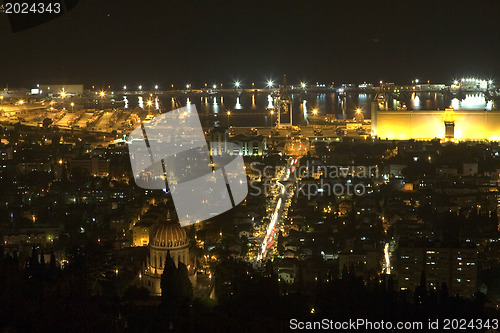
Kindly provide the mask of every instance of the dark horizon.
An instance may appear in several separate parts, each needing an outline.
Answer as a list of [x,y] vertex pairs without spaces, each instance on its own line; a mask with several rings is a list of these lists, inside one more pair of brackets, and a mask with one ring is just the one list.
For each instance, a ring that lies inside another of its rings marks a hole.
[[278,0],[270,2],[246,1],[237,2],[217,1],[198,3],[179,1],[168,2],[157,0],[147,2],[133,1],[125,5],[117,0],[106,1],[86,0],[61,17],[40,26],[12,34],[6,15],[0,16],[0,30],[4,31],[0,58],[3,68],[0,85],[12,87],[30,87],[37,83],[83,83],[87,86],[106,87],[110,85],[117,90],[124,84],[131,86],[142,84],[146,87],[158,84],[165,89],[174,83],[178,88],[190,82],[194,87],[223,82],[225,86],[238,79],[248,88],[253,81],[257,87],[263,87],[268,78],[280,81],[283,74],[287,74],[289,83],[308,82],[334,83],[391,82],[405,85],[417,78],[422,82],[443,83],[470,76],[496,80],[500,69],[498,60],[500,29],[496,21],[500,3],[483,1],[404,1],[353,2],[313,1],[289,2]]

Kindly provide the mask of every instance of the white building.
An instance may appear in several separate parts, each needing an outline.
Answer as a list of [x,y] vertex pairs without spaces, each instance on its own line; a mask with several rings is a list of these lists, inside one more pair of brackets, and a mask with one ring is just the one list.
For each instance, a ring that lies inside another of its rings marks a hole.
[[168,251],[177,268],[180,261],[188,267],[190,281],[194,285],[196,282],[195,263],[190,261],[189,250],[189,242],[185,231],[178,222],[175,222],[167,218],[167,222],[160,222],[154,234],[153,239],[149,243],[150,254],[142,274],[142,279],[144,287],[149,290],[152,295],[161,296],[161,276],[163,273]]

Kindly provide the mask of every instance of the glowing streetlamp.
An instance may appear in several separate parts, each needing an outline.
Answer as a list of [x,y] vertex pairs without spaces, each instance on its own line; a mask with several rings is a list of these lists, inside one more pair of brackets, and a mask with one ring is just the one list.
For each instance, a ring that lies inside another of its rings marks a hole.
[[190,89],[191,85],[192,84],[187,84],[186,87],[186,89]]
[[273,125],[273,120],[274,110],[272,110],[270,111],[271,121],[271,127],[273,127],[274,123]]
[[301,86],[302,88],[306,88],[306,84],[303,82],[301,82]]
[[274,81],[270,80],[268,80],[267,83],[267,87],[271,89],[272,89],[274,85]]
[[62,99],[62,103],[63,109],[65,109],[64,104],[64,99],[67,95],[67,94],[64,89],[63,89],[60,94],[60,95]]
[[236,89],[239,89],[241,85],[241,82],[239,81],[235,81],[234,85]]
[[148,100],[147,102],[148,110],[149,112],[153,103],[152,100]]
[[127,91],[127,86],[125,84],[123,87],[124,92],[126,89]]
[[21,105],[23,105],[25,103],[24,100],[22,100],[22,99],[17,102]]
[[101,105],[102,109],[104,109],[103,102],[103,98],[105,97],[105,93],[104,91],[100,91],[99,96],[100,94],[101,100]]
[[140,90],[142,90],[143,86],[141,85],[139,85],[138,88]]
[[217,85],[215,84],[213,84],[212,88],[215,89],[217,88]]
[[229,129],[230,127],[230,121],[229,123],[230,118],[229,120],[231,113],[231,111],[227,111],[227,125]]
[[362,110],[359,108],[358,108],[355,110],[356,114],[361,114]]
[[154,87],[155,90],[158,90],[159,89],[159,85],[156,84]]
[[70,105],[72,108],[72,113],[74,110],[74,104],[75,106],[74,102],[71,102]]
[[419,83],[419,79],[415,79],[415,83],[418,84]]
[[316,116],[318,113],[318,108],[317,110],[316,108],[312,110],[312,114]]

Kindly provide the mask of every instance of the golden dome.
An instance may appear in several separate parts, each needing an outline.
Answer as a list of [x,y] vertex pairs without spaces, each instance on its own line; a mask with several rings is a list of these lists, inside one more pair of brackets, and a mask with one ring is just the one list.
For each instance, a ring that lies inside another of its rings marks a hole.
[[182,246],[188,243],[186,231],[176,222],[161,223],[155,233],[152,244],[153,246],[158,247],[168,248]]

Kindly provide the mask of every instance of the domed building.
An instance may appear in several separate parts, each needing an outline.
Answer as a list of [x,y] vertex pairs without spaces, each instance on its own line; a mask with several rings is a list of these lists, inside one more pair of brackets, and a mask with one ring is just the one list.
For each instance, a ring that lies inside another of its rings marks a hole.
[[154,232],[149,245],[149,249],[150,253],[147,259],[146,266],[143,271],[142,278],[144,287],[148,289],[152,295],[161,296],[161,290],[160,284],[167,255],[169,253],[176,266],[181,262],[188,267],[190,281],[194,285],[196,282],[196,272],[194,262],[191,262],[189,254],[189,241],[185,230],[178,222],[171,219],[168,213],[166,221],[159,222]]

